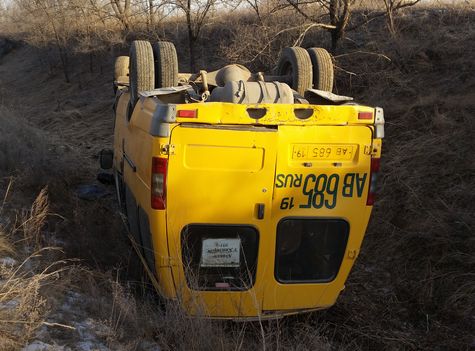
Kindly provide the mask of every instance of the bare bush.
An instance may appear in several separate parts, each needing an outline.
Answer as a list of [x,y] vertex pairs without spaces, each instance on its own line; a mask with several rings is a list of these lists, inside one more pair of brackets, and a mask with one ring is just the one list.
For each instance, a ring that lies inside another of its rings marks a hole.
[[261,20],[256,20],[255,15],[251,12],[240,9],[232,12],[223,17],[223,23],[219,23],[209,29],[224,39],[220,41],[218,48],[218,57],[222,58],[221,64],[228,63],[239,63],[250,67],[251,69],[261,71],[271,71],[277,62],[279,53],[283,47],[299,45],[298,41],[301,33],[308,27],[307,23],[302,24],[299,18],[293,15],[293,11],[289,9],[283,9],[277,12],[260,9]]
[[397,11],[407,7],[413,6],[420,2],[420,0],[384,0],[384,4],[386,9],[386,14],[388,23],[388,27],[392,35],[396,35],[397,30],[394,17]]
[[189,50],[189,62],[191,71],[196,71],[196,66],[195,49],[196,43],[200,36],[203,26],[205,25],[210,13],[217,2],[217,0],[174,0],[169,2],[185,15],[187,27]]

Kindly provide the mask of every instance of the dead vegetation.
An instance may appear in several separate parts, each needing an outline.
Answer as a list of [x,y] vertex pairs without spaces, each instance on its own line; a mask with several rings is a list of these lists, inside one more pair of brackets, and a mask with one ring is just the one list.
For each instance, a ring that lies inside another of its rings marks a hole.
[[[188,319],[174,304],[162,310],[142,278],[132,251],[127,246],[111,195],[92,203],[77,199],[75,187],[94,178],[96,152],[111,143],[112,119],[110,114],[112,57],[125,48],[121,43],[135,36],[168,38],[176,42],[181,60],[186,63],[188,47],[185,21],[172,19],[149,22],[156,31],[147,33],[147,25],[138,26],[117,38],[100,37],[100,46],[92,43],[88,51],[78,52],[71,49],[75,41],[64,41],[70,67],[68,71],[70,83],[65,84],[59,57],[46,52],[44,48],[57,48],[54,43],[36,44],[31,41],[5,56],[0,67],[1,98],[16,110],[3,107],[0,112],[0,148],[1,200],[7,192],[10,176],[15,176],[15,196],[10,193],[0,217],[11,218],[5,211],[21,214],[21,208],[29,208],[23,221],[34,215],[18,232],[20,238],[5,234],[16,226],[4,219],[0,242],[1,255],[22,263],[27,257],[22,247],[40,250],[56,240],[64,245],[64,257],[81,259],[84,267],[69,268],[58,276],[49,273],[60,268],[55,266],[44,272],[28,266],[26,271],[2,266],[2,280],[11,282],[9,291],[3,283],[0,288],[0,319],[29,321],[25,323],[0,323],[0,338],[13,350],[35,337],[49,314],[59,323],[70,324],[58,316],[41,293],[41,286],[62,286],[71,283],[76,308],[84,311],[73,330],[59,327],[62,333],[51,331],[45,341],[71,345],[87,336],[78,332],[86,319],[91,317],[89,328],[100,330],[94,341],[112,349],[146,350],[146,341],[158,345],[164,350],[253,349],[325,350],[330,349],[468,349],[473,346],[473,318],[475,310],[474,205],[473,196],[475,164],[473,144],[475,102],[473,2],[463,5],[423,7],[401,12],[393,18],[394,33],[389,32],[385,16],[381,16],[345,35],[335,53],[338,92],[356,97],[358,101],[385,107],[387,124],[380,195],[361,254],[339,301],[328,311],[266,323],[237,324]],[[311,28],[289,12],[274,12],[262,4],[258,13],[241,9],[240,15],[224,15],[204,26],[196,45],[196,65],[210,69],[228,62],[241,62],[255,69],[271,69],[281,48],[295,43],[306,47],[331,45],[327,32]],[[38,201],[31,210],[29,205],[44,186],[48,184],[49,202]],[[72,294],[58,289],[58,305]],[[354,22],[366,17],[356,8],[352,16]],[[4,307],[6,301],[20,301],[13,309]],[[55,254],[44,260],[50,263],[59,260]],[[19,62],[26,73],[18,76]],[[32,85],[42,89],[26,89]]]
[[[47,260],[41,264],[39,260],[47,252],[49,248],[39,246],[41,236],[40,232],[45,224],[47,213],[47,198],[46,191],[42,191],[35,201],[31,209],[22,213],[17,213],[17,217],[9,217],[13,221],[8,224],[0,226],[0,252],[2,256],[0,260],[0,346],[2,350],[17,350],[33,337],[36,330],[45,323],[45,316],[47,312],[47,298],[39,291],[48,284],[55,284],[62,270],[60,262],[52,262]],[[7,219],[3,209],[0,213],[3,219]]]

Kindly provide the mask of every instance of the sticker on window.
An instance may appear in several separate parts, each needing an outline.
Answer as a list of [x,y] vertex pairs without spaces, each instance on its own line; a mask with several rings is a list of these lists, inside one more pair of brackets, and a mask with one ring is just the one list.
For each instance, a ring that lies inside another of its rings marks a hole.
[[203,267],[240,267],[240,253],[241,243],[239,238],[217,239],[213,238],[211,239],[204,239],[202,242],[202,252],[200,266]]

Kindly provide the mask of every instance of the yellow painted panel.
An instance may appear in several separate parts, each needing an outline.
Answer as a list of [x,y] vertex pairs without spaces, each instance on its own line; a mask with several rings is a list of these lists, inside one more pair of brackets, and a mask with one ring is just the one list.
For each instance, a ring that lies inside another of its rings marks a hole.
[[[177,110],[197,110],[197,117],[190,121],[190,118],[177,118],[177,122],[185,122],[219,124],[246,124],[269,125],[346,125],[350,124],[367,125],[373,124],[374,119],[358,119],[358,112],[374,112],[374,108],[366,106],[354,105],[339,105],[341,106],[327,105],[291,104],[249,104],[251,105],[216,102],[209,102],[205,103],[197,103],[176,105]],[[258,109],[265,110],[265,115],[259,119],[251,118],[247,109]],[[298,111],[303,109],[311,111],[310,117],[303,119],[297,117]]]
[[[224,317],[231,317],[257,315],[261,309],[262,294],[263,290],[259,283],[265,280],[257,271],[255,287],[250,291],[245,292],[205,291],[193,291],[188,288],[185,279],[181,254],[181,232],[186,225],[203,223],[248,225],[256,228],[260,234],[259,250],[267,245],[266,237],[272,235],[271,220],[257,220],[255,208],[257,203],[264,204],[264,219],[271,219],[272,191],[274,179],[277,139],[277,130],[254,131],[244,130],[200,128],[198,133],[196,128],[178,126],[173,129],[171,140],[174,147],[173,153],[169,156],[167,208],[167,225],[170,254],[179,264],[172,268],[177,289],[181,292],[184,305],[192,314],[203,313],[202,306],[206,307],[205,314]],[[184,158],[189,159],[188,151],[192,149],[198,159],[192,163],[193,167],[185,166]],[[220,166],[221,170],[210,168]]]
[[264,156],[264,149],[255,147],[218,146],[216,145],[197,145],[189,144],[185,146],[184,157],[185,166],[190,169],[203,170],[230,171],[255,172],[261,170],[263,166]]
[[[279,131],[279,148],[276,166],[276,179],[273,191],[272,221],[275,231],[280,220],[287,217],[310,218],[333,218],[347,220],[350,228],[349,237],[344,257],[338,274],[333,281],[326,283],[290,283],[285,284],[277,282],[273,276],[266,281],[263,304],[264,310],[295,310],[328,306],[331,301],[335,301],[354,262],[354,258],[348,257],[350,251],[358,252],[368,223],[371,207],[365,205],[369,184],[369,168],[371,160],[372,133],[368,126],[347,126],[343,128],[327,126],[309,126],[302,128],[295,126],[280,126]],[[305,144],[306,140],[321,144],[330,145],[334,144],[353,145],[354,153],[350,160],[300,159],[294,157],[292,144]],[[274,242],[267,247],[266,261],[273,269],[275,261],[275,249],[276,241],[274,235]]]

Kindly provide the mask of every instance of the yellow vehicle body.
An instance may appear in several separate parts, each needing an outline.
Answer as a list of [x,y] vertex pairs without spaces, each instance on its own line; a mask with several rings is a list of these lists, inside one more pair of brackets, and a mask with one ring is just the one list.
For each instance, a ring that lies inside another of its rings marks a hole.
[[[119,194],[129,221],[130,230],[159,286],[160,292],[165,298],[178,300],[189,315],[235,319],[263,319],[331,307],[344,288],[345,282],[359,252],[372,209],[369,199],[372,161],[379,160],[381,153],[381,136],[376,131],[377,109],[356,104],[342,106],[267,104],[248,105],[217,102],[178,104],[162,104],[156,97],[142,97],[131,112],[129,105],[129,92],[119,91],[116,103],[114,146],[114,166]],[[154,176],[153,158],[162,160],[167,167],[158,184],[164,186],[164,209],[153,208]]]

